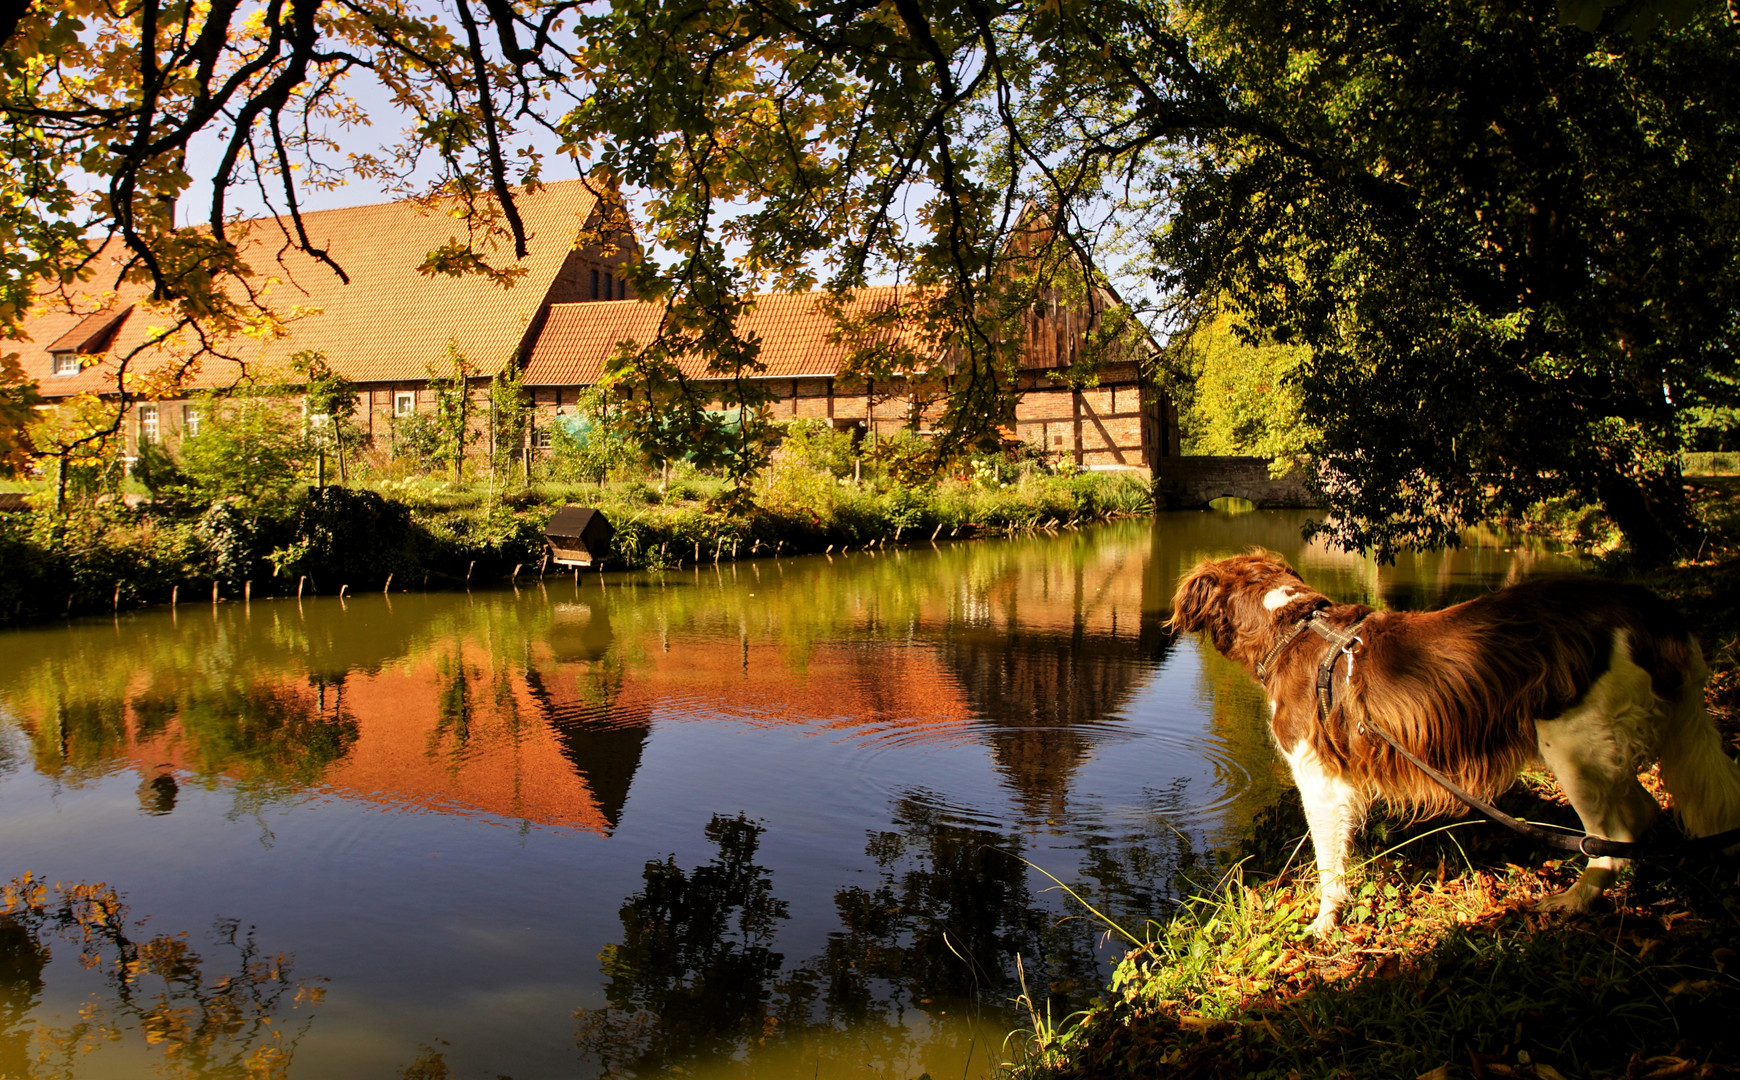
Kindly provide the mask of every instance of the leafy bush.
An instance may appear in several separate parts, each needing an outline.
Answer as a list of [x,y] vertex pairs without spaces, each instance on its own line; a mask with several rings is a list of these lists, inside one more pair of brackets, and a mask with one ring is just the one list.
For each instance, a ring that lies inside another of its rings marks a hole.
[[428,468],[439,454],[441,434],[433,418],[426,414],[414,412],[406,415],[395,417],[391,423],[392,450],[394,457],[414,461],[419,468]]
[[934,482],[938,465],[935,448],[929,440],[913,431],[903,429],[890,436],[868,438],[864,457],[885,478],[895,484],[906,486],[924,486]]
[[371,582],[384,580],[388,574],[397,573],[402,577],[418,565],[427,543],[414,526],[409,506],[370,491],[331,487],[312,492],[302,506],[296,522],[295,537],[300,546],[279,562],[279,571],[287,576],[316,568],[342,582]]
[[789,463],[805,466],[841,479],[852,475],[857,458],[857,445],[852,431],[834,429],[831,424],[817,419],[805,418],[792,421],[785,427],[784,438],[776,453]]
[[170,499],[186,492],[190,486],[189,478],[182,472],[166,449],[157,442],[144,442],[139,447],[132,469],[132,476],[147,489],[154,499]]
[[831,518],[840,497],[841,483],[831,471],[815,467],[809,456],[811,446],[802,441],[789,440],[775,450],[756,487],[757,502],[765,508],[819,521]]
[[286,393],[275,389],[239,390],[221,398],[208,394],[204,408],[206,420],[198,434],[185,438],[181,446],[180,471],[185,475],[189,498],[203,503],[231,498],[255,505],[288,497],[313,456],[298,407]]
[[211,572],[215,578],[236,587],[253,577],[255,564],[261,554],[257,549],[256,521],[250,515],[244,515],[231,501],[221,501],[212,504],[199,520],[198,531],[209,552]]
[[603,425],[581,417],[557,417],[550,423],[551,452],[546,470],[548,478],[559,481],[603,484],[612,469],[619,468],[631,458],[623,439]]

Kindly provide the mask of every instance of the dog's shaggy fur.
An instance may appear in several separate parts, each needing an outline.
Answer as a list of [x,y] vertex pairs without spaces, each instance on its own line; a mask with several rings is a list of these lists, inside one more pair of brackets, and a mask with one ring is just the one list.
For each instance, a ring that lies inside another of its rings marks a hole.
[[[1302,794],[1320,874],[1319,934],[1332,930],[1348,893],[1345,878],[1348,849],[1373,797],[1420,813],[1461,812],[1461,803],[1366,729],[1375,724],[1465,789],[1489,799],[1510,786],[1520,768],[1538,757],[1554,772],[1590,835],[1619,840],[1637,840],[1655,819],[1659,805],[1637,781],[1638,768],[1656,759],[1685,831],[1697,837],[1740,826],[1740,767],[1728,758],[1702,699],[1708,674],[1698,643],[1669,604],[1645,588],[1595,579],[1565,577],[1531,581],[1440,611],[1405,614],[1334,602],[1310,588],[1282,558],[1256,549],[1238,557],[1201,563],[1182,579],[1173,600],[1172,629],[1206,632],[1218,651],[1256,674],[1257,663],[1301,620],[1316,613],[1336,628],[1361,624],[1350,676],[1345,657],[1335,667],[1334,708],[1326,725],[1319,720],[1315,679],[1320,660],[1333,645],[1314,632],[1298,634],[1273,660],[1264,686],[1272,711],[1272,732]],[[1595,857],[1572,887],[1541,906],[1581,911],[1610,884],[1623,860]]]

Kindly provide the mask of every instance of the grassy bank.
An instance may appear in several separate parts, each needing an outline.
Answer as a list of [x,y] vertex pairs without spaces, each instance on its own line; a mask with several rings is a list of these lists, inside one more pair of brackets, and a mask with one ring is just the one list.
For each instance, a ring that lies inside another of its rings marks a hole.
[[[1740,908],[1731,866],[1643,867],[1597,913],[1577,918],[1532,913],[1528,905],[1574,880],[1578,860],[1542,859],[1540,851],[1498,837],[1492,825],[1439,823],[1436,831],[1381,829],[1369,840],[1350,920],[1338,936],[1320,944],[1304,934],[1315,907],[1314,875],[1297,867],[1308,848],[1278,866],[1247,856],[1142,939],[1120,965],[1108,996],[1059,1031],[1039,1022],[1014,1037],[1010,1049],[1026,1060],[1012,1072],[1019,1077],[1582,1077],[1704,1077],[1733,1075],[1739,1045],[1731,1018],[1740,1014],[1740,957],[1734,952]],[[1286,857],[1305,828],[1296,805],[1286,806],[1263,826]],[[1545,797],[1526,794],[1510,798],[1510,810],[1573,825],[1574,816]]]
[[454,485],[428,478],[310,491],[254,506],[235,499],[197,505],[179,501],[137,506],[113,497],[76,505],[64,516],[45,509],[0,515],[0,626],[170,602],[235,598],[367,590],[464,587],[538,570],[545,556],[541,530],[557,507],[570,502],[601,508],[617,530],[605,569],[655,569],[702,562],[1073,527],[1150,510],[1149,484],[1137,474],[1029,472],[1009,478],[952,478],[928,486],[844,482],[829,474],[786,470],[743,496],[706,477],[685,477],[662,492],[650,481],[630,480],[601,485],[543,484],[503,492],[486,483]]
[[[1172,1077],[1376,1078],[1624,1077],[1630,1080],[1740,1076],[1740,896],[1735,860],[1636,864],[1594,912],[1578,917],[1534,913],[1531,904],[1573,882],[1583,859],[1559,859],[1483,820],[1373,821],[1360,842],[1356,897],[1343,932],[1321,943],[1306,936],[1317,886],[1303,816],[1295,795],[1260,820],[1214,876],[1195,882],[1196,898],[1147,927],[1128,927],[1135,941],[1106,994],[1084,1013],[1056,1025],[1040,1014],[1010,1039],[1013,1078]],[[1740,499],[1711,489],[1701,495],[1717,543],[1702,558],[1653,575],[1648,583],[1675,600],[1697,626],[1714,670],[1708,699],[1733,753],[1740,743],[1740,562],[1728,523],[1740,516]],[[1577,820],[1549,775],[1531,774],[1500,803],[1514,815],[1576,827]]]

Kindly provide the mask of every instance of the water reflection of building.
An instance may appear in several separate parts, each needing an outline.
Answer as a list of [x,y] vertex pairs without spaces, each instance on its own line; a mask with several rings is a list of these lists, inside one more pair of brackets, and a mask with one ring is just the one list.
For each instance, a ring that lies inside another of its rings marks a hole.
[[618,825],[651,727],[651,710],[642,702],[621,702],[618,688],[584,690],[584,676],[561,670],[548,674],[529,667],[525,674],[527,688],[569,768],[583,781],[604,824],[603,833],[610,834]]
[[1150,672],[1152,656],[1136,631],[1117,635],[1085,631],[1000,633],[987,630],[964,629],[944,636],[942,653],[964,688],[977,715],[986,720],[980,737],[989,745],[998,767],[1016,790],[1026,815],[1045,818],[1062,816],[1072,777],[1097,741],[1094,728],[1118,716],[1135,688]]
[[[979,745],[987,748],[1028,817],[1059,813],[1076,774],[1168,643],[1144,567],[1149,542],[1145,528],[1113,542],[1078,543],[1067,538],[852,559],[839,566],[807,561],[745,567],[750,592],[720,581],[718,597],[576,588],[571,597],[544,593],[457,607],[435,596],[184,617],[176,639],[143,637],[72,678],[64,665],[44,667],[20,713],[29,719],[38,769],[58,777],[100,776],[114,762],[130,760],[145,781],[171,772],[204,784],[231,782],[252,802],[314,789],[392,807],[493,817],[611,834],[621,822],[654,724],[696,721],[799,728],[868,745]],[[202,636],[214,648],[271,662],[231,665],[215,678],[197,645]],[[155,811],[173,814],[175,803],[153,787]]]

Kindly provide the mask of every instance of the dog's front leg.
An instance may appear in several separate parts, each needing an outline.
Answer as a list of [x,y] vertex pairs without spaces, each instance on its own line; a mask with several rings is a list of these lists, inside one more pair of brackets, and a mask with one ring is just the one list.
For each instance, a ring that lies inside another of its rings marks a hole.
[[1354,834],[1363,823],[1369,801],[1364,791],[1329,769],[1305,739],[1301,740],[1291,751],[1284,753],[1301,796],[1315,852],[1320,881],[1320,910],[1311,927],[1311,933],[1322,936],[1332,932],[1339,922],[1339,910],[1349,895],[1346,878],[1348,858]]

